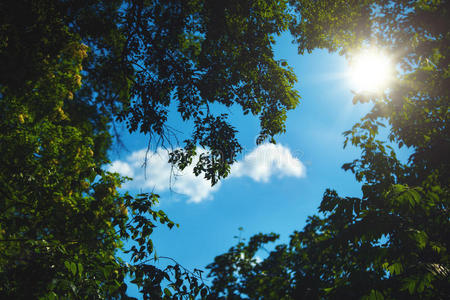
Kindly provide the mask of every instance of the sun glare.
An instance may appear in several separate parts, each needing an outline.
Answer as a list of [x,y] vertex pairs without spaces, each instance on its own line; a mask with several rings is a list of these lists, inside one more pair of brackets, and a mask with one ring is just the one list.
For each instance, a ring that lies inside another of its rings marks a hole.
[[359,92],[381,92],[386,88],[392,73],[392,69],[389,57],[381,52],[379,51],[372,50],[370,51],[366,51],[354,57],[350,63],[350,76],[352,88]]

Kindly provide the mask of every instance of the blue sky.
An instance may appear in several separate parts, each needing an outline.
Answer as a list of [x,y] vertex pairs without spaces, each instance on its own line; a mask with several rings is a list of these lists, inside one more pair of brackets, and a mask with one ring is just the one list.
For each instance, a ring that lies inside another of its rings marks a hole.
[[[280,242],[286,242],[293,231],[302,229],[308,216],[316,213],[325,189],[330,188],[337,190],[342,196],[361,196],[360,187],[352,174],[341,169],[342,164],[358,157],[359,151],[351,147],[343,149],[343,131],[350,129],[369,109],[368,105],[353,105],[349,81],[345,74],[348,69],[346,60],[336,54],[320,51],[301,56],[297,54],[296,46],[291,44],[289,34],[278,37],[275,53],[277,59],[285,59],[293,68],[299,80],[295,87],[302,97],[299,106],[288,114],[287,133],[277,137],[277,145],[256,146],[255,140],[259,130],[258,119],[252,116],[243,116],[238,106],[229,110],[232,122],[239,131],[239,138],[245,150],[238,158],[238,164],[233,167],[230,178],[225,179],[212,189],[201,179],[189,174],[177,177],[170,188],[168,165],[164,162],[165,152],[161,151],[151,157],[146,178],[142,167],[142,150],[147,147],[148,137],[137,134],[130,135],[123,129],[122,138],[128,150],[112,151],[113,170],[137,178],[124,187],[133,193],[157,191],[161,196],[160,209],[164,210],[181,227],[170,230],[161,227],[156,230],[153,239],[158,256],[170,256],[187,268],[203,268],[213,261],[214,257],[228,250],[237,240],[232,238],[238,234],[238,227],[244,227],[244,238],[260,232],[266,233],[273,232],[281,234]],[[191,133],[183,130],[187,127],[173,114],[171,125],[182,132],[180,140]]]

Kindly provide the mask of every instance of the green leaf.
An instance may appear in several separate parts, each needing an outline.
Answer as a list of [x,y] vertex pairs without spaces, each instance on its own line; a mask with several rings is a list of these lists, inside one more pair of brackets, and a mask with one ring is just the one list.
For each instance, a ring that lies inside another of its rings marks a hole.
[[75,263],[74,262],[70,262],[70,271],[71,271],[73,275],[75,275],[77,271],[77,267]]
[[376,290],[372,289],[369,295],[362,298],[365,298],[363,299],[374,300],[384,300],[384,297],[382,293]]
[[70,262],[69,261],[65,261],[64,264],[66,268],[70,271],[71,269]]
[[393,275],[397,275],[402,273],[403,272],[403,268],[401,263],[397,262],[388,267],[387,270]]
[[416,283],[416,281],[415,280],[412,280],[408,281],[407,285],[409,293],[412,294],[413,294],[415,289]]
[[419,249],[423,249],[427,245],[428,239],[428,235],[423,231],[418,231],[414,233],[413,237],[415,240],[419,248]]
[[81,278],[83,271],[83,265],[80,263],[77,264],[78,272]]
[[164,289],[164,294],[169,297],[173,296],[172,295],[172,292],[167,288]]

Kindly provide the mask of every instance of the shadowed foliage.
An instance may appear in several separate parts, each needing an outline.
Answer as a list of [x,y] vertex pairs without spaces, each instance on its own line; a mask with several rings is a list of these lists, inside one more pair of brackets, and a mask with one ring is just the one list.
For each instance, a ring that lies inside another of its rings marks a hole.
[[[96,1],[73,1],[1,1],[0,9],[0,297],[5,299],[106,298],[126,298],[126,277],[138,286],[144,299],[172,298],[204,296],[207,292],[199,271],[189,272],[177,264],[161,270],[152,265],[153,243],[150,237],[157,224],[175,225],[164,212],[153,210],[159,195],[151,194],[131,195],[117,191],[125,179],[103,170],[111,143],[114,122],[125,122],[130,132],[145,132],[151,141],[166,143],[173,141],[173,132],[168,124],[168,109],[176,109],[183,119],[193,125],[193,131],[182,148],[171,154],[171,162],[183,168],[191,162],[198,145],[207,149],[195,167],[196,173],[207,178],[214,184],[227,174],[241,147],[236,137],[236,131],[226,114],[217,114],[211,105],[240,106],[245,114],[250,113],[260,118],[261,128],[259,142],[283,132],[286,112],[297,105],[299,97],[292,87],[296,79],[286,63],[273,59],[274,36],[287,28],[289,19],[285,1]],[[126,262],[122,260],[123,252],[132,257]]]
[[[319,209],[320,215],[310,217],[304,229],[293,233],[288,245],[278,245],[261,263],[255,260],[255,245],[260,248],[266,243],[274,241],[275,234],[253,236],[248,244],[240,242],[226,253],[218,256],[208,268],[213,279],[212,294],[215,298],[241,299],[448,299],[450,295],[450,275],[449,164],[450,140],[448,124],[449,114],[449,1],[295,1],[291,2],[298,16],[291,23],[290,28],[301,53],[318,48],[329,49],[350,57],[360,49],[371,47],[382,49],[391,54],[394,64],[398,66],[397,78],[384,93],[356,94],[353,102],[369,102],[373,104],[371,111],[349,130],[345,132],[345,146],[349,143],[361,149],[361,157],[343,165],[343,169],[351,171],[362,185],[362,197],[342,197],[332,190],[326,191]],[[408,162],[397,160],[395,146],[408,148],[410,154]],[[388,127],[387,140],[379,133],[380,127]]]

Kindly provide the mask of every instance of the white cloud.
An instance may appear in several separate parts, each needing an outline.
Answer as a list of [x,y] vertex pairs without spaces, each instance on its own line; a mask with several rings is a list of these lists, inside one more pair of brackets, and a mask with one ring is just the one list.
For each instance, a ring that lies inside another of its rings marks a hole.
[[109,166],[108,171],[115,173],[114,172],[121,174],[122,176],[133,177],[134,173],[130,165],[127,162],[123,162],[118,160],[116,161],[115,161]]
[[[120,173],[125,176],[132,177],[133,180],[125,184],[124,188],[129,189],[148,189],[157,192],[162,192],[170,190],[177,193],[183,194],[189,197],[188,201],[197,203],[210,198],[213,191],[217,190],[220,185],[220,181],[212,188],[209,181],[205,180],[202,176],[196,176],[193,172],[194,164],[187,167],[185,170],[181,171],[172,166],[168,161],[169,157],[167,150],[160,148],[155,152],[149,151],[148,154],[145,149],[134,152],[123,161],[116,160],[108,167],[108,171]],[[145,158],[147,154],[147,163],[144,167]],[[194,159],[194,163],[198,161]]]
[[[204,200],[212,199],[212,193],[220,188],[221,182],[217,183],[214,187],[211,187],[210,182],[204,179],[202,175],[196,177],[193,172],[193,168],[198,159],[194,159],[193,164],[182,171],[172,167],[168,162],[168,152],[162,148],[158,148],[156,152],[149,151],[147,154],[147,164],[145,168],[144,164],[146,155],[146,149],[133,152],[124,160],[116,160],[108,167],[108,171],[120,173],[122,175],[133,178],[133,180],[127,183],[123,188],[130,189],[148,189],[157,192],[162,192],[170,190],[176,193],[183,194],[189,198],[188,202],[198,203]],[[283,176],[300,177],[305,177],[305,168],[301,161],[293,156],[288,148],[281,145],[264,144],[259,146],[245,156],[243,160],[236,162],[232,167],[230,177],[249,177],[258,182],[267,182],[271,176],[285,177]],[[201,150],[197,152],[205,152],[205,150]]]
[[306,177],[306,169],[301,161],[293,156],[289,148],[285,147],[280,144],[262,144],[246,155],[242,161],[238,161],[232,166],[231,173],[231,177],[240,177],[247,176],[258,182],[268,182],[271,176],[283,177],[287,176],[294,177]]

